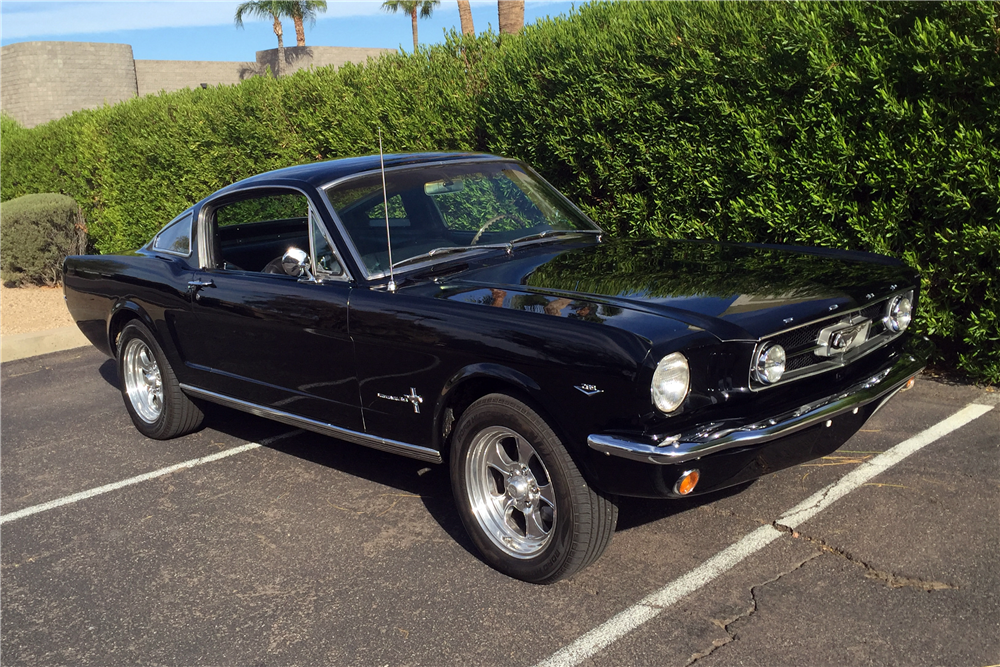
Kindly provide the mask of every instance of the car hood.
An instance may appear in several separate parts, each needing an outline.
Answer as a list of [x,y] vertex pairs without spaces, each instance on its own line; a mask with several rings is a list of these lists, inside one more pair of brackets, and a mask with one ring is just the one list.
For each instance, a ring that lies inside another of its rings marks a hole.
[[[773,246],[656,239],[624,239],[598,243],[554,242],[529,248],[516,248],[509,259],[463,272],[446,281],[451,288],[447,292],[498,288],[540,299],[584,302],[670,317],[693,327],[705,329],[723,340],[758,339],[772,332],[866,304],[915,283],[916,274],[895,259],[875,254],[790,246]],[[502,302],[508,307],[516,307],[518,300],[509,298]]]

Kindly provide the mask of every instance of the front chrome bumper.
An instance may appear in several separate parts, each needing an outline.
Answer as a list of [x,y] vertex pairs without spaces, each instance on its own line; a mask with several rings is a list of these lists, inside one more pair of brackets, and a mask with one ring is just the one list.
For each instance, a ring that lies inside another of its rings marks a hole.
[[765,443],[831,420],[840,415],[850,412],[857,413],[862,407],[877,401],[880,407],[922,370],[926,362],[929,343],[917,340],[922,352],[904,352],[890,365],[869,378],[833,395],[764,420],[746,424],[734,425],[733,421],[707,423],[685,432],[661,436],[638,437],[598,434],[588,436],[588,447],[600,452],[637,461],[663,465],[680,463],[728,449]]

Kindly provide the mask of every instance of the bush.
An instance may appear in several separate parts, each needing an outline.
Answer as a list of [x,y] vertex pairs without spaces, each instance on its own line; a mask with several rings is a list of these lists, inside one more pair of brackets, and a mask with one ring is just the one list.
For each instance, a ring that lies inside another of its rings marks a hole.
[[73,198],[59,194],[46,193],[23,196],[0,204],[0,278],[6,286],[15,286],[26,283],[54,285],[61,279],[62,262],[66,256],[84,252],[86,245],[86,231],[80,207]]
[[923,292],[918,327],[936,341],[945,360],[981,380],[1000,382],[1000,129],[1000,60],[997,56],[1000,22],[994,3],[604,3],[587,6],[569,20],[548,21],[526,31],[522,39],[505,43],[486,75],[489,81],[478,122],[491,151],[526,159],[615,234],[814,245],[873,251],[898,257],[922,272]]
[[291,164],[377,152],[377,128],[383,129],[386,151],[486,150],[527,160],[613,234],[801,244],[875,251],[898,257],[922,272],[923,289],[918,328],[936,340],[944,360],[978,379],[1000,384],[1000,57],[1000,24],[995,3],[656,3],[588,4],[568,18],[542,21],[517,36],[449,37],[445,44],[354,66],[303,71],[281,79],[255,78],[238,85],[164,93],[76,114],[29,130],[4,122],[0,127],[0,200],[48,190],[70,194],[82,205],[100,252],[131,251],[189,204],[242,177]]

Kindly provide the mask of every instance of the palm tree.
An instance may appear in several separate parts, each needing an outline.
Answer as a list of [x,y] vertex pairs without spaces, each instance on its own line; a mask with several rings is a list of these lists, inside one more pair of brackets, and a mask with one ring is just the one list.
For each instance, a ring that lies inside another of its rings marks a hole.
[[317,12],[325,12],[327,8],[327,2],[324,0],[299,0],[291,3],[294,7],[291,16],[295,25],[296,37],[297,42],[296,46],[301,47],[305,46],[304,23],[307,19],[312,26],[315,22]]
[[418,16],[418,11],[420,17],[425,18],[430,17],[434,8],[440,4],[440,0],[385,0],[382,5],[383,10],[393,13],[401,11],[410,15],[412,21],[412,25],[414,52],[416,52],[418,47],[418,30],[417,26]]
[[243,16],[254,16],[273,19],[273,29],[278,41],[278,60],[274,74],[277,78],[285,60],[285,50],[283,42],[283,30],[280,18],[293,16],[295,2],[283,0],[251,0],[240,4],[237,8],[234,20],[238,28],[243,28]]
[[516,34],[523,28],[524,22],[524,0],[498,0],[498,15],[499,29],[501,34]]
[[459,9],[462,33],[468,35],[474,35],[475,33],[472,14],[469,0],[457,0]]

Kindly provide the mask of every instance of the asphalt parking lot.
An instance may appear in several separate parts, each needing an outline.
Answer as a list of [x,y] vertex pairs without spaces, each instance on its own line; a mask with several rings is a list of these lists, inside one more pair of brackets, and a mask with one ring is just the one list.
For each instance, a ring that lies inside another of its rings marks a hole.
[[479,562],[453,508],[446,469],[370,450],[220,408],[211,411],[201,432],[170,442],[146,440],[133,428],[122,405],[113,363],[89,347],[1,364],[0,410],[0,658],[4,665],[575,665],[996,665],[1000,658],[1000,394],[923,379],[876,414],[860,433],[830,457],[771,475],[736,491],[683,502],[622,501],[617,534],[601,561],[569,580],[545,588],[508,579]]

